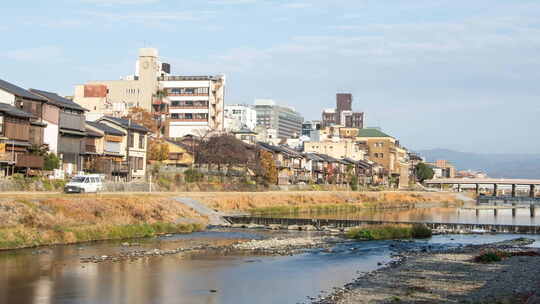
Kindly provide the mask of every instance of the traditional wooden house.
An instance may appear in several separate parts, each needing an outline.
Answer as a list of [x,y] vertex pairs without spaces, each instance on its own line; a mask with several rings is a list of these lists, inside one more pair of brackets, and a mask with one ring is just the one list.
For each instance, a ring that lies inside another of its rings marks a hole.
[[32,173],[33,170],[42,170],[44,161],[41,156],[29,153],[32,146],[30,139],[30,132],[32,115],[6,103],[0,103],[0,167],[4,176],[9,175],[15,172],[19,172]]
[[164,143],[168,145],[168,149],[169,151],[168,155],[168,159],[163,161],[162,163],[167,166],[172,167],[187,167],[193,165],[194,161],[194,157],[191,151],[190,147],[182,143],[166,139],[165,138]]
[[128,172],[128,167],[125,161],[125,150],[121,145],[127,135],[126,132],[113,128],[108,125],[97,122],[86,121],[86,130],[85,147],[83,155],[84,170],[88,172],[105,174],[111,177],[127,178]]
[[149,129],[130,120],[107,116],[105,116],[96,121],[102,124],[105,124],[113,128],[123,132],[127,135],[122,141],[121,146],[125,153],[124,161],[128,161],[129,172],[128,173],[128,178],[141,178],[145,177],[146,173],[147,143],[148,142],[147,138],[150,131]]
[[41,149],[44,143],[43,136],[44,138],[44,129],[47,125],[43,120],[43,105],[48,100],[31,92],[8,82],[0,79],[0,102],[6,103],[32,115],[30,118],[29,141],[33,148],[34,149]]
[[63,170],[69,174],[77,172],[82,168],[82,164],[85,138],[85,109],[72,101],[54,93],[35,89],[30,89],[31,92],[48,100],[43,106],[43,119],[47,124],[43,134],[45,134],[44,143],[48,145],[50,151],[58,154],[62,161]]

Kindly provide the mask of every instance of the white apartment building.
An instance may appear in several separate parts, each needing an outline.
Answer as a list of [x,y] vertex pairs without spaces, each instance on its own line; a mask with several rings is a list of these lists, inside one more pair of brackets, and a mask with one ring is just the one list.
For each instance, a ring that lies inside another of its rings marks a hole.
[[257,114],[255,110],[252,106],[248,105],[235,104],[233,105],[226,105],[224,111],[224,124],[225,130],[229,132],[238,131],[242,129],[242,128],[246,128],[250,130],[254,130],[257,124]]
[[170,138],[179,138],[188,135],[202,136],[209,132],[222,132],[224,129],[224,98],[225,76],[163,76],[159,78],[159,86],[164,93],[168,104],[169,104],[166,136]]

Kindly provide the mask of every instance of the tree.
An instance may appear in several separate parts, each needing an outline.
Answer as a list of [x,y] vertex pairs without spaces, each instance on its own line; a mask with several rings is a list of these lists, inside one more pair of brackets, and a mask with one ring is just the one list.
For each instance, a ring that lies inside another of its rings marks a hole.
[[142,108],[138,107],[134,107],[132,108],[131,108],[128,115],[123,118],[127,119],[131,119],[133,123],[134,122],[138,124],[142,125],[150,130],[153,134],[158,134],[159,128],[157,120],[153,117],[152,113],[149,112]]
[[416,175],[417,179],[421,182],[424,182],[425,180],[432,179],[434,175],[434,173],[433,169],[424,163],[420,163],[415,166]]
[[261,149],[260,154],[260,162],[262,170],[263,177],[265,182],[269,184],[277,184],[278,182],[278,172],[272,153]]
[[60,165],[60,160],[55,153],[50,153],[44,156],[44,170],[50,171],[56,169],[58,169]]
[[149,160],[159,161],[163,161],[168,159],[169,155],[169,145],[165,142],[161,140],[153,139],[152,138],[149,142],[148,157]]

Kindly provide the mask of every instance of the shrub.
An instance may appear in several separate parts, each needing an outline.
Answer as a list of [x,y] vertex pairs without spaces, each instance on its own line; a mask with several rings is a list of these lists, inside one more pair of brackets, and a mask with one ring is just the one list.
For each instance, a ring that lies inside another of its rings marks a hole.
[[346,234],[347,237],[355,239],[364,240],[386,240],[393,239],[412,238],[412,228],[409,226],[387,225],[383,225],[381,226],[374,226],[349,230]]
[[412,237],[415,238],[428,238],[432,236],[432,230],[425,225],[423,224],[414,224],[412,227]]
[[54,169],[58,169],[60,165],[60,160],[55,153],[48,153],[44,158],[44,170],[46,170],[50,171]]
[[487,251],[482,253],[474,258],[474,261],[480,263],[487,263],[498,262],[500,261],[504,258],[510,257],[511,255],[512,254],[503,251],[497,250],[490,250],[492,251]]
[[202,180],[204,176],[204,174],[197,170],[192,168],[185,171],[184,174],[186,182],[190,183],[203,181]]

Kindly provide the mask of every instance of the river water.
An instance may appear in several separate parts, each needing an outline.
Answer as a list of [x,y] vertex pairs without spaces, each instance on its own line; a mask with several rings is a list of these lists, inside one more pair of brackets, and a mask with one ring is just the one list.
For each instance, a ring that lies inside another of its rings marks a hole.
[[[324,249],[315,249],[294,256],[257,256],[237,254],[203,253],[150,257],[131,261],[81,264],[80,257],[117,254],[122,248],[121,242],[105,242],[0,252],[0,303],[35,304],[66,303],[142,303],[236,304],[253,303],[309,303],[308,297],[316,297],[323,291],[327,293],[355,279],[360,273],[376,269],[391,260],[391,245],[395,241],[372,241],[337,244],[331,251]],[[341,217],[374,219],[464,222],[491,221],[499,223],[535,224],[540,219],[524,214],[512,218],[510,210],[499,211],[497,218],[482,210],[480,217],[475,216],[475,211],[446,208],[434,208],[400,211],[387,211],[370,214],[339,215]],[[250,230],[213,230],[204,232],[143,240],[138,241],[138,247],[144,249],[167,249],[204,244],[225,245],[238,240],[267,238],[286,233],[293,237],[306,236],[306,232],[274,232]],[[520,235],[445,235],[411,243],[419,248],[423,246],[442,247],[486,243],[514,238]],[[540,247],[540,236],[524,236],[536,239],[535,247]],[[334,217],[339,216],[334,214],[319,217]]]
[[473,210],[469,208],[473,205],[460,208],[420,208],[401,210],[390,209],[386,210],[366,210],[350,213],[336,213],[302,214],[280,215],[280,217],[301,218],[339,219],[362,220],[400,221],[407,222],[429,222],[446,223],[501,224],[524,225],[540,225],[540,207],[537,207],[536,213],[532,217],[529,208],[517,208],[514,216],[511,209],[500,209],[495,213],[493,209],[487,210]]

